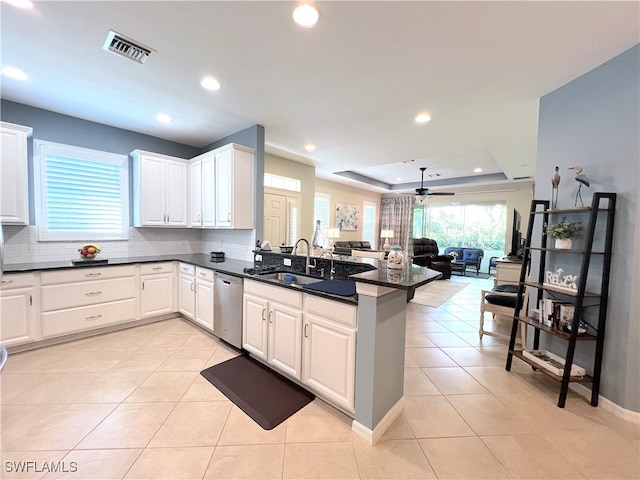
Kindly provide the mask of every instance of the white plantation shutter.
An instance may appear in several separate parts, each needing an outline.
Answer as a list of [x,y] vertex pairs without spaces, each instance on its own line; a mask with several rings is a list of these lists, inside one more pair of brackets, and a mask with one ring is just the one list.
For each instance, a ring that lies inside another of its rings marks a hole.
[[126,239],[129,222],[128,183],[128,156],[115,154],[37,140],[34,142],[36,163],[36,195],[39,205],[36,222],[40,240],[105,240]]
[[330,211],[330,196],[326,194],[316,193],[314,203],[314,209],[313,228],[315,228],[316,221],[319,220],[321,221],[321,228],[323,231],[323,235],[326,234],[326,229],[332,226]]
[[372,203],[368,202],[364,202],[363,207],[363,234],[362,241],[369,241],[374,249],[378,248],[378,244],[376,230],[375,228],[376,224],[376,205]]

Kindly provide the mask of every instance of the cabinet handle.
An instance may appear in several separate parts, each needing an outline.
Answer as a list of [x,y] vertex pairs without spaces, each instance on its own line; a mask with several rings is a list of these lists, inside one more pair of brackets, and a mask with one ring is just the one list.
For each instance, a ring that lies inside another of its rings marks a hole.
[[95,316],[90,316],[85,318],[85,320],[89,321],[101,319],[102,315],[93,315]]
[[263,309],[262,312],[262,320],[265,321],[266,319],[265,315],[266,313],[266,309]]
[[308,337],[307,330],[308,324],[307,322],[304,326],[304,337],[306,338]]
[[153,270],[161,270],[164,268],[162,267],[153,267]]
[[145,286],[145,282],[143,281],[142,280],[141,289],[144,290]]
[[101,294],[103,292],[99,291],[95,291],[97,292],[89,292],[85,293],[85,296],[97,296]]
[[190,289],[193,293],[195,291],[194,289],[194,285],[192,281],[190,284]]
[[95,272],[93,273],[89,273],[85,274],[85,277],[97,277],[101,275],[103,273],[99,272]]
[[170,218],[169,214],[166,215],[167,221],[168,224],[169,222]]
[[13,280],[3,280],[0,282],[4,285],[13,283]]
[[33,304],[33,297],[31,294],[29,297],[29,303],[31,307]]
[[270,310],[268,315],[269,321],[269,323],[273,323],[272,316],[273,311]]
[[205,276],[206,278],[206,273],[202,272],[200,272],[198,273],[202,276]]
[[231,222],[231,214],[229,211],[228,216],[228,221]]

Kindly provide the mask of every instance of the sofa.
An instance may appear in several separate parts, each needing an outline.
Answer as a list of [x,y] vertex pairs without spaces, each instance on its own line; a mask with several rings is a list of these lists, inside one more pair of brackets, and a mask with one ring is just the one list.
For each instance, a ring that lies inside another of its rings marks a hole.
[[456,262],[465,262],[465,269],[470,267],[476,269],[476,275],[478,275],[484,254],[483,250],[478,248],[458,247],[446,247],[444,253],[447,254],[457,253]]
[[421,266],[435,270],[442,273],[442,279],[447,279],[451,278],[451,262],[454,258],[449,255],[440,255],[438,246],[436,240],[425,238],[413,238],[413,250],[412,263]]
[[350,256],[353,249],[354,250],[372,250],[370,242],[366,241],[334,241],[334,255],[343,255]]

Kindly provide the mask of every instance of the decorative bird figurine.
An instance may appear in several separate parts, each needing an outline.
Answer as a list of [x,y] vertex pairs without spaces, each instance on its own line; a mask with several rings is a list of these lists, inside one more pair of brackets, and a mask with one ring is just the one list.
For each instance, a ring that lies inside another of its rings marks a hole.
[[552,196],[551,205],[552,209],[556,209],[557,207],[558,193],[558,189],[560,182],[561,177],[559,173],[559,168],[557,165],[555,168],[555,172],[551,180],[552,184]]
[[579,187],[576,193],[575,201],[574,206],[577,206],[578,199],[580,200],[581,206],[585,206],[584,205],[581,195],[581,189],[583,185],[589,187],[590,185],[588,177],[582,173],[583,169],[581,166],[574,166],[567,169],[569,170],[573,170],[573,178],[579,183]]

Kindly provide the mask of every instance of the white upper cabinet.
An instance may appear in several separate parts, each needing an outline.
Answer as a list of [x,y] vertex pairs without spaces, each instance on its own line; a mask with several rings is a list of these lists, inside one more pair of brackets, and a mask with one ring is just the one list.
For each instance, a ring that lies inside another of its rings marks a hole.
[[0,219],[3,224],[28,225],[29,221],[28,188],[28,161],[27,138],[32,135],[32,128],[4,122],[0,122],[0,130],[1,136],[0,143],[1,147],[0,166]]
[[134,150],[131,154],[133,162],[134,208],[134,226],[139,227],[145,226],[160,227],[188,227],[188,171],[189,165],[186,160],[165,155],[138,150]]
[[189,188],[190,194],[189,198],[190,224],[191,227],[215,227],[215,221],[214,213],[215,199],[215,155],[212,151],[191,159],[189,175]]
[[237,144],[230,144],[201,155],[191,160],[190,171],[190,226],[195,227],[209,227],[243,229],[254,229],[254,150]]

